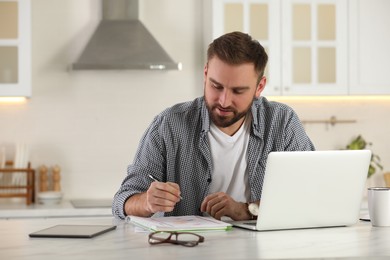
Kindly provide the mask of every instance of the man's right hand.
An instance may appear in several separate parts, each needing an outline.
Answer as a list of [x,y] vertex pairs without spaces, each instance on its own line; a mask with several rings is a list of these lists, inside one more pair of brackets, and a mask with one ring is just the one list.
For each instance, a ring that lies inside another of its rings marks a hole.
[[147,217],[157,212],[170,212],[175,208],[176,203],[180,201],[180,188],[178,184],[170,182],[165,183],[156,181],[152,182],[149,188],[146,192],[138,194],[133,195],[126,201],[125,206],[126,215],[130,215],[141,216]]
[[154,181],[150,186],[146,193],[146,202],[148,209],[151,213],[162,212],[169,212],[173,211],[174,207],[175,207],[176,203],[180,201],[180,188],[178,184],[170,182],[165,183]]

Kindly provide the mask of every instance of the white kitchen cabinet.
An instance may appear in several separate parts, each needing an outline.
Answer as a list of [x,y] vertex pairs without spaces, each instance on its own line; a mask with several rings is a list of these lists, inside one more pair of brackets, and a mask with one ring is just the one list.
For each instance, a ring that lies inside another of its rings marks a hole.
[[309,1],[305,0],[284,0],[281,9],[282,24],[281,28],[282,42],[281,46],[282,60],[281,68],[282,72],[281,95],[344,95],[348,94],[347,69],[347,39],[347,0],[313,0]]
[[268,80],[264,95],[348,95],[347,58],[347,0],[285,0],[281,1],[269,0],[214,0],[205,2],[205,14],[211,18],[205,20],[206,43],[225,33],[236,30],[246,32],[258,40],[265,48],[269,56],[269,61],[266,74]]
[[349,49],[350,71],[349,75],[350,79],[350,90],[351,94],[361,95],[368,94],[390,94],[390,79],[389,75],[390,65],[390,17],[388,13],[390,10],[390,1],[386,0],[355,0],[349,2],[350,8],[350,19],[349,23],[350,29],[350,47]]
[[281,24],[280,1],[254,0],[249,1],[243,0],[204,0],[204,36],[205,53],[209,44],[214,39],[228,32],[235,31],[240,31],[248,33],[262,44],[269,56],[269,61],[265,73],[267,77],[267,92],[280,93],[282,81],[281,60],[281,33],[280,28]]
[[0,0],[0,97],[14,97],[16,96],[31,97],[31,33],[30,4],[30,0]]

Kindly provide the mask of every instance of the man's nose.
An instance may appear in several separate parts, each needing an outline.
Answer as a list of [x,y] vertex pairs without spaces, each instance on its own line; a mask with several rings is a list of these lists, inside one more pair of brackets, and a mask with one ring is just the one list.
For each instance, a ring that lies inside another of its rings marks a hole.
[[231,98],[232,98],[230,93],[228,92],[230,91],[225,90],[220,94],[219,101],[220,105],[223,107],[229,107],[231,104]]

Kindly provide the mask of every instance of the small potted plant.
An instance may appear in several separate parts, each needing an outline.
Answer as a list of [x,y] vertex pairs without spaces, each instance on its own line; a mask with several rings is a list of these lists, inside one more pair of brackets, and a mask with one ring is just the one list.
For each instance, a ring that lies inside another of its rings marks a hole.
[[[347,149],[352,150],[360,150],[365,149],[369,146],[372,146],[372,143],[368,142],[360,135],[359,135],[351,141],[346,147]],[[380,162],[380,157],[372,152],[372,155],[371,160],[368,172],[367,178],[371,177],[373,174],[377,172],[377,169],[383,170],[383,167]]]

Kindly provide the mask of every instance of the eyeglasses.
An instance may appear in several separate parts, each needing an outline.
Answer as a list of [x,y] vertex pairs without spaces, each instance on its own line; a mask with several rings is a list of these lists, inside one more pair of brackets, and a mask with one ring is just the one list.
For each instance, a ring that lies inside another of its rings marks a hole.
[[181,245],[189,247],[193,247],[199,244],[200,243],[204,242],[204,237],[194,233],[188,232],[174,232],[162,231],[158,231],[149,234],[149,238],[148,242],[152,245],[165,243],[169,243]]

